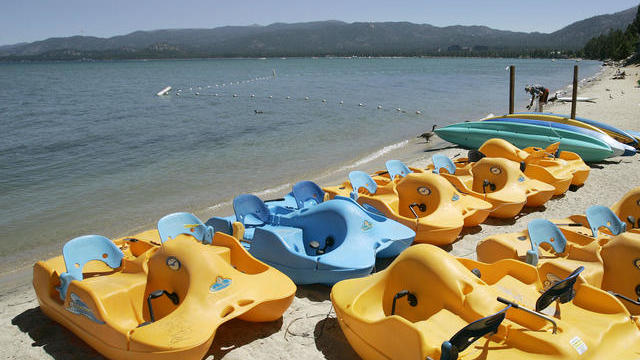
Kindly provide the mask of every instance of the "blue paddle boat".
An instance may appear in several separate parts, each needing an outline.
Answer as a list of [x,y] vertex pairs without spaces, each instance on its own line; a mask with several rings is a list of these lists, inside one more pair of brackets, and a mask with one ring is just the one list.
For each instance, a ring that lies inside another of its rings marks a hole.
[[[342,197],[312,205],[309,199],[297,202],[306,206],[299,209],[277,205],[268,206],[255,195],[244,194],[235,198],[233,202],[235,215],[227,217],[214,217],[208,220],[206,224],[237,238],[253,256],[285,273],[297,284],[307,284],[318,283],[330,285],[345,279],[366,276],[373,271],[377,257],[383,258],[396,256],[413,242],[416,233],[402,224],[375,213],[367,211],[350,198]],[[295,192],[299,201],[300,196]]]

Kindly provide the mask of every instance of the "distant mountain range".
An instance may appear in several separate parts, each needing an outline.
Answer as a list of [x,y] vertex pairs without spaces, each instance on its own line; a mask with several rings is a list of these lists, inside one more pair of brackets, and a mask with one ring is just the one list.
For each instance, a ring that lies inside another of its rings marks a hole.
[[126,35],[107,38],[80,36],[54,38],[28,43],[0,46],[0,60],[32,60],[153,58],[222,57],[324,56],[329,55],[341,56],[448,55],[500,55],[538,50],[577,50],[582,48],[589,39],[614,29],[622,29],[632,22],[637,12],[637,7],[616,13],[592,17],[572,24],[552,33],[529,33],[498,30],[483,26],[456,26],[438,27],[426,24],[415,24],[407,22],[366,22],[347,23],[339,21],[326,21],[289,24],[277,23],[266,26],[228,26],[209,29],[178,29],[147,31],[137,31]]

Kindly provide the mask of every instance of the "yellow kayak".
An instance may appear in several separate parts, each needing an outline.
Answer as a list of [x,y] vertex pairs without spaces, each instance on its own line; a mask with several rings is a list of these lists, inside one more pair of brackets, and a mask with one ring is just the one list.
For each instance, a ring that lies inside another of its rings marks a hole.
[[545,289],[534,266],[512,260],[505,260],[490,265],[467,259],[457,259],[435,246],[422,244],[409,247],[386,269],[365,278],[343,280],[332,287],[331,298],[340,326],[350,344],[362,359],[401,359],[405,360],[442,359],[600,359],[608,358],[631,359],[640,357],[640,322],[612,295],[585,283],[579,275],[583,268],[578,267],[571,274]]
[[190,213],[177,213],[165,217],[158,222],[158,230],[147,231],[130,238],[112,240],[96,235],[81,236],[70,241],[63,247],[63,255],[34,264],[33,284],[42,312],[67,328],[108,359],[201,359],[207,354],[218,327],[227,321],[236,318],[254,322],[273,321],[281,317],[292,301],[296,288],[292,281],[279,271],[255,259],[232,236],[215,232]]

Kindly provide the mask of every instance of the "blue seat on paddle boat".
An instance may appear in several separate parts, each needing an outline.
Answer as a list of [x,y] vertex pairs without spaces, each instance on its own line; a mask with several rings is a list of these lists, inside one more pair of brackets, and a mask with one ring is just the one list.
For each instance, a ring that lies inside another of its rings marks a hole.
[[265,203],[272,213],[287,213],[294,210],[318,204],[324,201],[325,194],[321,187],[311,181],[306,180],[295,183],[291,191],[282,198],[277,199],[265,200]]
[[377,184],[370,175],[362,171],[353,171],[349,173],[348,177],[353,189],[352,193],[350,195],[352,199],[356,200],[358,197],[358,193],[360,188],[364,188],[372,195],[376,193],[377,189]]
[[67,242],[63,248],[63,256],[66,268],[66,272],[60,274],[60,279],[61,283],[59,288],[60,298],[64,301],[66,297],[68,287],[73,280],[82,281],[83,277],[82,269],[87,262],[95,260],[101,261],[111,268],[115,269],[121,266],[124,255],[120,249],[109,239],[103,236],[97,235],[85,235],[73,239]]
[[539,257],[538,248],[542,243],[547,243],[553,248],[556,253],[561,253],[565,251],[567,241],[564,235],[556,225],[545,219],[535,219],[530,221],[528,225],[529,238],[531,243],[531,250],[528,250],[526,254],[526,262],[535,266],[538,264]]
[[283,214],[265,213],[266,205],[258,198],[254,196],[241,195],[237,208],[234,201],[235,216],[208,219],[207,224],[220,224],[220,229],[230,229],[234,220],[243,223],[245,229],[242,241],[243,245],[253,256],[285,273],[297,284],[321,283],[331,285],[344,279],[369,275],[374,268],[376,257],[389,257],[397,255],[411,244],[415,236],[414,231],[401,224],[366,210],[350,198],[341,197]]
[[453,161],[448,157],[444,155],[440,154],[436,154],[432,156],[432,160],[434,167],[433,173],[439,174],[441,169],[443,168],[447,170],[449,174],[454,175],[456,171],[456,167]]
[[388,160],[385,164],[388,173],[391,180],[394,180],[396,176],[404,177],[408,174],[412,172],[404,163],[398,160]]
[[192,236],[198,240],[205,244],[211,244],[214,233],[214,227],[203,224],[201,220],[193,214],[184,212],[180,212],[167,215],[159,220],[157,225],[160,238],[162,243],[174,238],[181,234],[186,234]]
[[610,232],[614,235],[618,235],[626,231],[626,223],[622,222],[610,208],[600,205],[596,205],[589,207],[586,211],[586,217],[594,238],[598,237],[598,229],[603,226],[609,229]]

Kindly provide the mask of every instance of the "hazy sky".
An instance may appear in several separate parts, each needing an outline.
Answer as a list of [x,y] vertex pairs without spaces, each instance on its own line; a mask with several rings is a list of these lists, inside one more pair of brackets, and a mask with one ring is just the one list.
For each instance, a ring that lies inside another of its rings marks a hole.
[[302,22],[318,20],[367,21],[407,21],[415,23],[426,23],[438,26],[457,25],[483,25],[502,30],[552,32],[576,21],[597,15],[617,12],[639,4],[639,0],[584,0],[580,1],[548,0],[529,1],[517,0],[318,0],[196,0],[0,0],[0,45],[41,40],[51,37],[82,35],[105,37],[127,34],[133,31],[172,28],[210,28],[227,25],[246,25],[255,24],[266,25],[276,22]]

